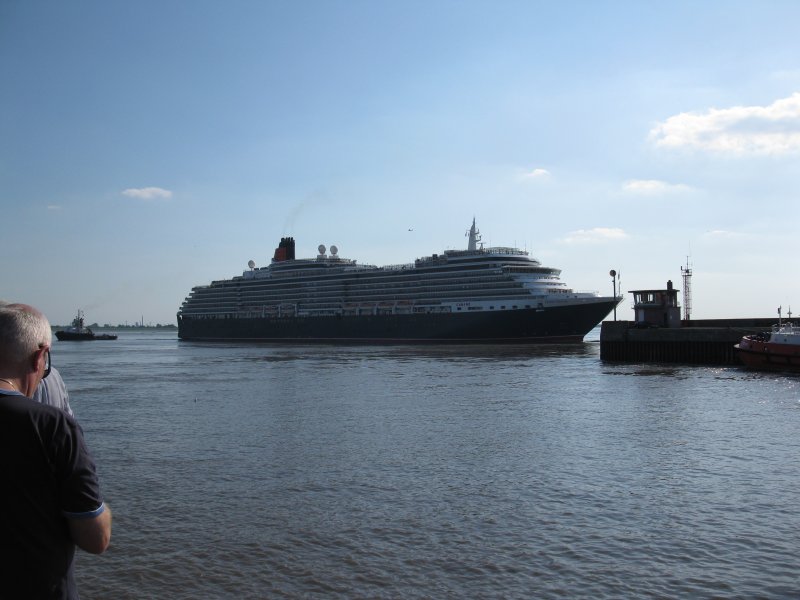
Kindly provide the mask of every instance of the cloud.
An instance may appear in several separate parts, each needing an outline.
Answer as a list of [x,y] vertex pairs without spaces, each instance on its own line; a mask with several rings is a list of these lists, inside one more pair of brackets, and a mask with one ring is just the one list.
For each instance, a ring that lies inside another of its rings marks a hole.
[[145,188],[130,188],[123,191],[122,194],[128,197],[145,200],[162,199],[160,198],[167,199],[172,197],[172,192],[158,187],[147,187]]
[[50,211],[60,211],[62,207],[59,205],[47,205],[47,210]]
[[526,174],[526,177],[531,178],[540,178],[549,176],[550,172],[543,168],[535,168],[530,172]]
[[518,174],[518,176],[520,181],[543,180],[549,178],[551,174],[549,171],[543,168],[535,168],[529,171],[526,170]]
[[623,190],[630,193],[651,195],[672,192],[682,192],[690,190],[689,186],[682,184],[672,184],[658,180],[628,180],[623,185]]
[[562,241],[569,244],[577,243],[581,244],[586,243],[590,244],[603,243],[622,240],[628,237],[624,230],[619,228],[608,228],[598,227],[587,230],[577,230],[569,233]]
[[739,106],[723,109],[712,108],[702,113],[682,113],[672,116],[655,126],[650,132],[649,137],[658,146],[674,148],[686,147],[737,155],[752,154],[775,155],[786,154],[800,150],[800,93],[795,93],[789,97],[777,100],[768,106]]
[[702,234],[702,237],[707,240],[735,240],[750,237],[746,234],[732,231],[722,230],[710,230]]

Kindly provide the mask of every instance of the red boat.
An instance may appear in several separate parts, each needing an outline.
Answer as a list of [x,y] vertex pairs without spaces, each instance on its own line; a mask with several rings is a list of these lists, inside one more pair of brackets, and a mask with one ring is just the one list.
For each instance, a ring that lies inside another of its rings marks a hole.
[[800,326],[795,326],[791,323],[774,325],[771,331],[744,336],[735,347],[741,360],[747,367],[764,370],[783,371],[795,371],[800,372]]

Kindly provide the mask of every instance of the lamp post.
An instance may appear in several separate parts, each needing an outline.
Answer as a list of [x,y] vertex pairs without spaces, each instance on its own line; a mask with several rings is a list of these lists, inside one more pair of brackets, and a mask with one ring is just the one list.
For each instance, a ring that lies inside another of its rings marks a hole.
[[[613,296],[616,300],[617,294],[616,287],[616,277],[617,273],[613,268],[609,273],[612,279],[613,291]],[[614,312],[614,321],[618,320],[617,319],[616,310],[616,301],[615,301],[613,312]]]

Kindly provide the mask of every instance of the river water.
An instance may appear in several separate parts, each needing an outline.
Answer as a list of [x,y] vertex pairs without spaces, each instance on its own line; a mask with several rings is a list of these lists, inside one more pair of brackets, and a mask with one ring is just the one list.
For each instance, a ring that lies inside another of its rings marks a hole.
[[114,511],[114,532],[110,551],[98,557],[79,552],[76,569],[81,598],[676,598],[800,597],[800,476],[800,376],[751,373],[735,368],[602,363],[596,329],[583,344],[534,347],[482,346],[288,346],[179,342],[174,331],[121,332],[118,340],[87,343],[54,342],[52,358],[70,388],[72,406],[96,458],[105,496]]

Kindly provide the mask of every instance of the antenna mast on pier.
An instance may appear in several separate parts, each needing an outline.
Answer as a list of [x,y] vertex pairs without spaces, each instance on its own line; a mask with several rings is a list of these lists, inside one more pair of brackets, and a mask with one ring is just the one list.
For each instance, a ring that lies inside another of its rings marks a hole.
[[686,267],[681,267],[683,282],[683,293],[684,315],[684,320],[690,320],[692,306],[691,285],[692,270],[691,270],[688,255],[687,258]]

